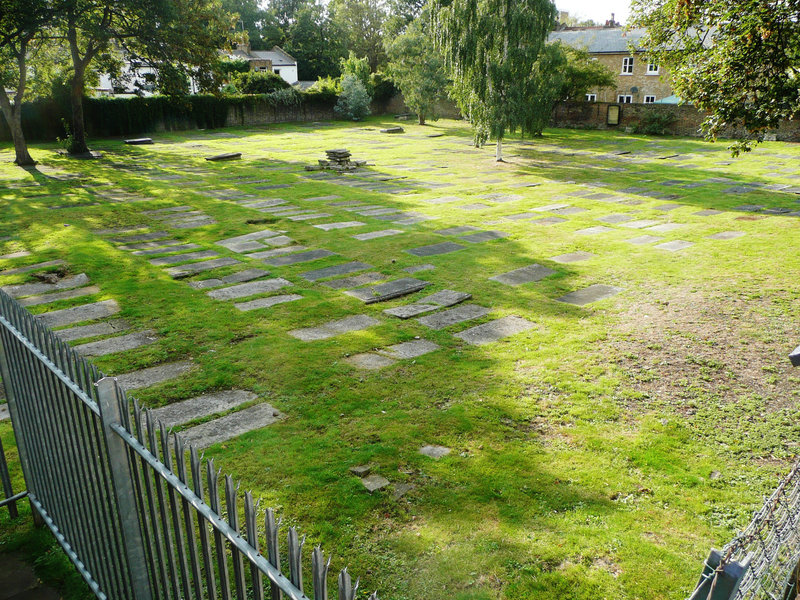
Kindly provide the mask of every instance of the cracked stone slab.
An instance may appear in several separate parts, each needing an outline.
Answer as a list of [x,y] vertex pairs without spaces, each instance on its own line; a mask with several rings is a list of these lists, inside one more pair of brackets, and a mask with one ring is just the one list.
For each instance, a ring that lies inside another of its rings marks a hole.
[[489,279],[495,281],[508,285],[515,286],[539,281],[551,275],[555,274],[556,271],[538,264],[534,264],[516,269],[509,272],[490,277]]
[[234,389],[211,393],[188,399],[159,408],[150,411],[155,422],[161,421],[168,428],[182,425],[195,419],[206,417],[219,413],[226,412],[243,404],[254,401],[258,397],[254,392]]
[[259,309],[272,307],[277,305],[300,300],[304,297],[298,294],[286,294],[284,295],[276,295],[265,298],[261,298],[242,303],[238,303],[233,306],[243,312]]
[[56,283],[33,283],[7,286],[0,288],[7,294],[13,298],[18,298],[26,296],[45,294],[87,285],[90,282],[88,277],[85,273],[81,273],[71,277],[66,277],[57,281]]
[[151,265],[158,266],[174,265],[182,262],[193,261],[202,259],[211,258],[219,256],[217,252],[213,250],[204,250],[206,251],[193,252],[152,259],[148,261]]
[[434,459],[437,460],[451,453],[451,449],[446,447],[435,445],[426,445],[419,449],[419,453]]
[[422,339],[413,340],[392,345],[378,352],[395,359],[413,359],[438,350],[440,346],[430,341]]
[[283,255],[265,259],[264,262],[272,266],[287,266],[316,260],[330,256],[336,256],[336,253],[323,249],[314,250]]
[[63,259],[55,259],[57,260],[46,261],[21,267],[6,269],[0,272],[0,276],[5,276],[25,273],[42,269],[54,266],[59,266],[67,264]]
[[241,264],[241,261],[234,259],[225,257],[197,263],[191,263],[186,265],[175,267],[169,267],[166,271],[172,278],[179,279],[187,277],[206,271],[215,269],[221,267]]
[[479,228],[472,226],[457,226],[444,229],[433,231],[436,233],[442,235],[457,235],[465,233],[479,231]]
[[323,223],[312,225],[316,228],[326,231],[336,230],[340,229],[356,227],[365,226],[367,223],[356,221],[344,221],[342,222]]
[[347,358],[346,362],[358,368],[368,370],[377,370],[395,364],[395,360],[389,357],[373,353],[363,353],[353,355]]
[[454,335],[456,337],[465,341],[470,344],[478,346],[498,341],[498,340],[515,335],[534,328],[535,324],[525,319],[515,316],[508,316],[467,329]]
[[391,229],[383,230],[353,235],[352,237],[357,240],[363,241],[381,238],[404,233],[404,230]]
[[308,281],[315,281],[326,278],[358,272],[372,268],[372,265],[357,261],[342,264],[300,273],[300,276]]
[[587,260],[592,259],[595,255],[591,253],[582,251],[577,251],[552,257],[549,259],[555,262],[565,264]]
[[361,300],[368,304],[380,302],[404,296],[419,291],[431,283],[413,278],[402,278],[367,288],[350,290],[345,293]]
[[115,300],[107,300],[99,302],[91,303],[70,308],[47,312],[35,316],[42,324],[50,328],[61,327],[85,321],[97,320],[111,316],[120,312],[120,308]]
[[581,306],[612,297],[622,291],[622,288],[601,284],[595,284],[588,287],[568,293],[557,299],[557,301]]
[[126,321],[122,319],[113,319],[108,321],[65,329],[54,331],[55,335],[66,342],[70,342],[91,337],[120,333],[130,329],[131,325]]
[[206,289],[218,287],[229,284],[243,283],[269,275],[269,272],[261,269],[254,268],[237,272],[225,277],[189,282],[190,287],[197,289]]
[[738,238],[744,236],[746,232],[738,231],[726,231],[718,233],[707,236],[708,239],[721,240],[730,240]]
[[478,305],[470,304],[464,304],[451,309],[416,319],[418,322],[434,330],[440,330],[455,324],[479,318],[489,314],[489,309]]
[[100,288],[97,286],[88,286],[81,288],[51,293],[38,296],[30,296],[18,300],[19,304],[25,307],[51,303],[62,300],[78,298],[100,293]]
[[274,278],[265,280],[253,281],[213,290],[206,293],[206,295],[215,300],[232,300],[262,294],[274,292],[285,287],[292,286],[291,282],[281,278]]
[[132,390],[141,389],[153,386],[178,377],[190,371],[195,365],[190,361],[180,361],[176,362],[163,364],[119,375],[116,378],[120,386],[127,390]]
[[76,346],[73,348],[81,355],[90,357],[97,356],[104,356],[130,350],[154,343],[158,339],[154,331],[148,330],[149,331],[136,332]]
[[363,330],[376,325],[380,324],[380,321],[368,315],[354,315],[341,319],[335,320],[315,327],[298,329],[287,332],[292,336],[303,341],[312,341],[323,340],[350,332]]
[[263,428],[285,419],[285,415],[269,404],[264,403],[224,416],[214,420],[188,429],[178,434],[187,443],[201,449],[215,444],[224,442],[252,431]]
[[406,252],[416,256],[423,257],[445,254],[457,251],[465,248],[465,246],[452,242],[444,242],[437,244],[423,246],[406,250]]
[[694,243],[682,240],[675,240],[656,245],[655,248],[657,248],[673,252],[682,250],[690,247],[694,245]]
[[372,273],[366,273],[354,276],[340,278],[322,283],[323,285],[332,289],[349,289],[383,281],[388,278],[385,274],[374,272]]

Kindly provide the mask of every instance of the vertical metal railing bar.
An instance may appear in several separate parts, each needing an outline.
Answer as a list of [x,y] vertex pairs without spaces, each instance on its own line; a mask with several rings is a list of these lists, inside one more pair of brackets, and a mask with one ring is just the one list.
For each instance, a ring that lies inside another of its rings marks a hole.
[[[230,589],[230,579],[227,558],[225,552],[225,543],[221,532],[217,527],[213,527],[214,543],[216,552],[220,594],[223,600],[232,600]],[[209,505],[212,511],[217,515],[221,515],[219,495],[218,477],[219,473],[215,471],[214,466],[213,459],[209,459],[206,464],[207,468],[207,481],[209,497]]]
[[289,562],[290,580],[293,585],[303,593],[302,555],[302,551],[305,541],[305,535],[301,540],[299,537],[295,527],[289,527],[288,533],[287,558]]
[[[228,523],[238,536],[240,536],[239,517],[237,505],[237,490],[230,475],[226,475],[224,480],[225,500],[228,518]],[[235,547],[231,545],[230,550],[232,555],[233,575],[236,590],[237,600],[246,600],[247,590],[245,579],[244,567],[241,554]]]
[[[278,537],[280,522],[276,522],[273,509],[267,508],[265,515],[265,534],[267,550],[267,561],[279,572],[281,571],[280,564],[280,553]],[[280,600],[281,596],[281,592],[280,588],[275,582],[271,582],[270,586],[271,600]]]
[[[0,480],[2,484],[4,494],[7,501],[15,496],[5,456],[4,448],[1,439],[0,442]],[[16,501],[12,500],[6,504],[9,511],[9,515],[12,520],[17,518],[19,513],[17,508]]]
[[[181,506],[184,523],[184,530],[186,533],[192,577],[194,598],[201,599],[203,592],[201,582],[201,577],[193,512],[190,508],[188,501],[181,496]],[[188,487],[188,483],[185,455],[185,448],[182,439],[178,436],[173,436],[177,473],[178,477],[182,483]]]
[[[203,559],[203,568],[206,575],[205,579],[209,600],[213,600],[217,598],[216,589],[216,579],[213,564],[211,545],[209,539],[208,527],[209,525],[204,517],[199,510],[195,509],[198,522],[198,529]],[[197,450],[194,446],[190,446],[190,467],[192,478],[194,493],[200,502],[204,503],[203,479],[201,467],[201,461],[198,455]]]
[[[190,597],[190,588],[188,564],[186,554],[186,550],[184,542],[184,533],[182,523],[179,514],[179,507],[175,489],[171,486],[167,485],[167,492],[172,523],[171,523],[175,541],[175,547],[178,559],[177,566],[181,580],[183,592],[183,598]],[[161,423],[160,429],[161,449],[163,459],[163,463],[167,469],[174,473],[172,462],[171,449],[169,441],[169,433]]]
[[[246,491],[244,499],[245,525],[248,543],[257,551],[259,551],[259,543],[257,525],[258,502],[254,506],[252,492]],[[253,593],[253,600],[264,600],[263,575],[253,563],[250,563],[250,574]]]

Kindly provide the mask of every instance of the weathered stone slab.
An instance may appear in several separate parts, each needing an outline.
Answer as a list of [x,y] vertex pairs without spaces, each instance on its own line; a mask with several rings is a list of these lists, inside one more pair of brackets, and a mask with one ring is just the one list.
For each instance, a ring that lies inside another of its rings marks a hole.
[[619,214],[612,214],[606,215],[602,217],[597,218],[597,220],[608,224],[618,224],[627,222],[632,220],[634,218],[627,214],[617,213]]
[[260,269],[248,269],[230,275],[225,277],[192,282],[188,284],[195,289],[207,289],[216,287],[220,287],[227,284],[243,283],[249,281],[268,275],[270,272]]
[[189,229],[214,224],[217,222],[209,217],[201,217],[203,218],[182,221],[178,221],[171,224],[170,223],[170,227],[178,229]]
[[130,324],[126,321],[122,319],[114,319],[112,320],[98,323],[58,330],[54,332],[56,336],[66,342],[104,335],[108,335],[122,332],[130,329]]
[[674,240],[672,241],[663,243],[655,246],[657,248],[673,252],[685,249],[695,245],[691,242],[680,240]]
[[654,209],[659,211],[668,212],[683,207],[683,204],[669,203],[671,204],[666,204],[654,207]]
[[457,226],[445,229],[437,230],[433,232],[441,235],[457,235],[470,232],[479,231],[479,228],[472,226]]
[[427,445],[420,448],[419,453],[434,459],[437,460],[451,453],[451,449],[446,447],[435,445]]
[[[164,253],[174,251],[169,247],[172,246],[181,245],[181,241],[176,239],[167,239],[151,242],[145,242],[123,245],[116,247],[120,250],[130,251],[147,250],[153,250],[160,253]],[[138,252],[133,252],[133,254],[138,254]]]
[[422,339],[417,339],[406,342],[398,343],[378,351],[395,359],[412,359],[438,350],[440,346],[430,341]]
[[442,204],[455,202],[463,200],[462,198],[455,196],[446,196],[444,197],[440,197],[429,199],[422,199],[422,201],[431,204]]
[[170,276],[176,279],[180,279],[206,271],[215,269],[220,267],[229,266],[240,264],[240,261],[230,258],[219,258],[197,263],[191,263],[186,265],[175,267],[169,267],[166,271]]
[[566,222],[568,220],[561,217],[557,217],[553,216],[551,217],[547,217],[539,219],[532,220],[531,224],[544,226],[553,225]]
[[337,222],[317,224],[313,225],[314,227],[322,230],[327,231],[342,229],[347,228],[358,227],[366,225],[366,223],[357,221],[345,221],[343,222]]
[[500,231],[481,231],[481,232],[463,236],[459,239],[469,243],[479,243],[508,237],[510,234]]
[[582,251],[579,251],[551,257],[550,260],[558,263],[565,264],[587,260],[592,259],[595,255],[591,253]]
[[534,207],[529,210],[537,212],[547,212],[562,209],[568,207],[572,205],[561,203],[555,203],[551,204],[538,207]]
[[300,245],[293,245],[289,246],[281,247],[259,252],[251,253],[247,255],[248,258],[259,259],[265,259],[297,252],[307,250],[307,247]]
[[356,234],[351,237],[360,241],[364,241],[369,240],[391,236],[404,233],[404,230],[391,229],[383,230],[359,234]]
[[153,331],[142,331],[105,339],[76,346],[74,348],[78,353],[88,357],[97,356],[103,356],[126,351],[154,343],[158,339]]
[[44,313],[34,316],[46,326],[52,328],[65,326],[80,322],[101,319],[116,314],[121,310],[119,306],[113,299],[99,302]]
[[621,226],[632,229],[641,229],[646,227],[650,227],[658,224],[661,222],[655,220],[642,219],[644,220],[636,220],[628,222],[621,224]]
[[490,312],[488,308],[472,304],[465,304],[454,308],[417,319],[418,322],[434,330],[440,330],[455,324],[482,317]]
[[381,207],[379,208],[375,208],[363,210],[357,210],[356,213],[361,216],[377,216],[381,215],[394,214],[400,212],[400,209],[394,208]]
[[403,270],[408,273],[411,274],[418,272],[430,270],[435,269],[435,266],[431,264],[420,264],[422,265],[417,265],[404,268]]
[[153,232],[140,234],[129,236],[109,238],[112,242],[127,244],[137,242],[143,242],[163,239],[171,237],[169,233],[164,231]]
[[238,303],[234,305],[238,310],[245,312],[258,309],[267,308],[281,304],[301,300],[303,296],[296,294],[286,294],[284,295],[278,295],[265,298],[261,298],[242,303]]
[[723,211],[711,209],[706,209],[699,211],[692,214],[699,216],[711,216],[724,213],[723,212]]
[[746,232],[738,231],[726,231],[706,236],[710,239],[719,240],[730,240],[738,238],[744,236]]
[[632,239],[626,240],[626,242],[637,245],[643,245],[653,243],[664,239],[661,237],[649,235],[642,235]]
[[601,284],[596,284],[582,289],[571,292],[557,299],[557,301],[581,306],[594,302],[609,298],[619,293],[622,289],[617,287]]
[[280,232],[275,231],[268,229],[258,231],[217,241],[216,244],[226,247],[230,244],[234,244],[249,241],[256,241],[277,236]]
[[377,370],[394,364],[396,361],[389,357],[373,353],[361,353],[350,356],[345,361],[358,368],[368,370]]
[[403,319],[407,319],[439,309],[441,306],[437,304],[427,304],[419,302],[417,303],[400,306],[384,310],[383,312],[388,315]]
[[264,260],[265,263],[274,266],[285,266],[317,260],[325,257],[338,255],[336,253],[323,249],[319,249],[309,251],[290,254],[269,258]]
[[85,273],[81,273],[71,277],[66,277],[57,281],[56,283],[35,283],[7,286],[0,288],[7,294],[13,298],[19,298],[34,295],[46,294],[69,289],[85,285],[89,283],[89,278]]
[[481,210],[491,208],[491,206],[481,203],[471,203],[473,204],[462,205],[457,208],[464,210]]
[[577,230],[573,233],[580,235],[595,235],[612,231],[615,229],[609,227],[603,226],[594,226],[587,228]]
[[553,270],[538,264],[533,264],[528,266],[516,269],[506,273],[491,277],[489,279],[508,285],[515,286],[539,281],[555,273]]
[[366,477],[360,480],[366,489],[371,493],[377,491],[390,485],[390,482],[385,478],[377,474],[373,474]]
[[0,271],[0,276],[5,276],[25,273],[42,269],[54,266],[58,266],[66,264],[66,260],[58,259],[20,267],[8,269]]
[[115,376],[120,386],[127,390],[132,390],[145,388],[153,386],[178,377],[186,373],[192,369],[195,365],[190,361],[181,361],[177,362],[163,364]]
[[684,227],[684,224],[672,223],[666,223],[647,228],[648,231],[653,231],[659,233],[667,233]]
[[345,275],[372,268],[372,266],[362,262],[356,261],[305,272],[300,274],[301,277],[309,281],[313,281],[341,275]]
[[515,316],[508,316],[467,329],[454,335],[454,336],[467,342],[473,345],[482,345],[494,342],[507,337],[526,331],[535,327],[535,324],[522,318]]
[[269,426],[285,418],[285,415],[267,403],[262,403],[246,409],[239,411],[188,429],[178,434],[186,444],[201,448],[224,442],[249,432]]
[[216,162],[217,161],[224,161],[240,159],[243,153],[239,152],[233,152],[231,153],[225,153],[212,156],[205,158],[206,161]]
[[124,140],[124,143],[130,145],[149,145],[154,143],[151,138],[135,138],[129,139]]
[[530,219],[539,215],[535,212],[523,212],[525,213],[520,213],[512,215],[508,215],[502,218],[509,220],[514,220],[512,221]]
[[259,294],[270,293],[291,285],[291,282],[281,278],[274,278],[265,280],[253,281],[209,291],[206,295],[216,300],[229,300],[242,298]]
[[405,250],[407,252],[415,256],[424,257],[445,254],[460,250],[465,248],[465,246],[452,242],[445,242],[441,243],[419,247]]
[[332,321],[316,327],[298,329],[287,332],[292,336],[303,341],[312,341],[328,339],[328,338],[354,331],[362,330],[380,323],[380,321],[368,315],[355,315],[348,317]]
[[178,402],[150,411],[155,422],[160,422],[168,428],[182,425],[196,419],[210,416],[216,414],[226,412],[241,405],[256,399],[257,395],[253,392],[241,390],[227,390],[203,395]]
[[216,251],[210,250],[203,250],[205,251],[192,252],[168,256],[148,260],[151,265],[158,266],[172,265],[184,262],[197,260],[216,257],[220,255]]
[[141,213],[152,217],[170,217],[172,213],[183,213],[202,214],[201,212],[188,205],[182,205],[184,206],[170,207],[159,209],[144,211]]
[[413,278],[402,278],[392,281],[367,288],[351,290],[344,293],[362,300],[367,304],[380,302],[404,296],[419,291],[431,283]]
[[333,215],[330,213],[326,213],[313,212],[305,214],[299,214],[292,216],[288,216],[289,220],[297,222],[301,221],[305,221],[314,220],[322,218],[328,218]]
[[17,301],[22,305],[26,307],[40,305],[68,299],[83,297],[100,293],[100,288],[96,286],[88,286],[86,287],[36,296],[28,296]]
[[420,303],[433,304],[442,307],[446,307],[453,306],[467,300],[472,298],[472,294],[450,290],[442,290],[419,300]]
[[187,244],[180,244],[143,250],[138,250],[131,253],[134,255],[141,256],[145,256],[178,252],[189,250],[195,250],[201,248],[199,244],[189,243]]
[[300,199],[306,201],[321,201],[338,200],[342,196],[334,195],[328,195],[324,196],[320,196],[305,198]]
[[556,209],[552,210],[551,212],[561,215],[570,215],[582,213],[589,210],[581,207],[571,206],[566,208]]
[[336,279],[322,283],[323,285],[332,289],[348,289],[370,284],[379,282],[387,279],[386,275],[375,272]]
[[30,256],[31,252],[22,250],[24,251],[18,251],[0,255],[0,260],[8,260]]

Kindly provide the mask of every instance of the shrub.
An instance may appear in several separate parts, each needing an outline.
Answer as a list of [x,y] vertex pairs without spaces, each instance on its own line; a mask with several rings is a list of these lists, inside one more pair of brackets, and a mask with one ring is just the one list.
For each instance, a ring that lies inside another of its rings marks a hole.
[[370,75],[370,80],[373,91],[373,100],[380,102],[386,102],[395,96],[398,91],[392,79],[383,73],[375,72]]
[[671,111],[661,111],[649,110],[644,113],[639,121],[634,127],[634,132],[649,135],[665,135],[670,132],[678,117]]
[[369,106],[371,99],[360,79],[353,75],[347,75],[342,80],[342,92],[336,105],[334,110],[345,118],[357,121],[370,114]]
[[241,94],[268,94],[283,89],[292,87],[278,75],[271,72],[261,72],[249,71],[244,73],[236,73],[232,75],[231,82]]

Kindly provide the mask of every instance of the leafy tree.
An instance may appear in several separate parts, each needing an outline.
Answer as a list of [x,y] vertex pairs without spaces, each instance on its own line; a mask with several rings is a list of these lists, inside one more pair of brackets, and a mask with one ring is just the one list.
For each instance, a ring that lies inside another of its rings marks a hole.
[[387,53],[390,61],[388,68],[389,73],[402,93],[407,106],[418,115],[419,124],[424,125],[428,117],[437,119],[436,105],[446,94],[447,79],[444,69],[444,64],[431,39],[423,29],[424,20],[417,20],[407,27],[406,32],[387,44]]
[[591,19],[582,19],[578,16],[572,15],[569,12],[563,11],[559,13],[559,25],[569,27],[597,27],[602,25],[602,23],[598,23]]
[[241,94],[265,94],[292,87],[279,75],[271,72],[261,72],[249,71],[244,73],[237,73],[232,76],[231,82]]
[[348,57],[340,59],[340,71],[343,78],[349,75],[355,76],[361,81],[368,93],[372,93],[372,84],[370,80],[371,71],[369,62],[367,57],[358,58],[351,49]]
[[768,0],[635,0],[632,5],[632,26],[648,28],[642,44],[649,52],[649,59],[668,68],[675,92],[684,101],[693,103],[708,114],[703,124],[704,133],[711,140],[727,127],[743,125],[747,133],[731,148],[734,154],[750,150],[753,144],[762,141],[767,130],[778,126],[781,120],[795,117],[800,109],[800,4],[795,0],[773,2]]
[[550,0],[434,0],[436,41],[445,58],[445,64],[453,81],[451,95],[474,127],[476,145],[483,145],[491,136],[497,140],[497,160],[502,162],[502,139],[506,133],[519,130],[524,134],[540,134],[550,115],[542,101],[555,96],[554,89],[558,83],[552,76],[560,61],[557,53],[545,50],[546,37],[555,24],[556,9]]
[[386,60],[383,42],[383,25],[387,18],[381,0],[331,0],[330,7],[333,21],[337,24],[342,33],[346,48],[359,56],[367,56],[371,70],[376,71]]
[[559,74],[562,84],[558,94],[557,100],[570,100],[583,99],[586,93],[592,90],[615,87],[617,79],[615,74],[606,66],[595,60],[591,56],[585,49],[571,47],[563,44],[559,41],[551,45],[553,52],[562,53],[566,64]]
[[[15,149],[15,163],[21,166],[36,164],[28,150],[21,123],[22,104],[27,84],[29,52],[41,43],[42,28],[52,15],[52,6],[45,0],[0,0],[0,109],[10,129]],[[15,89],[11,97],[6,91],[6,87]]]
[[357,121],[369,115],[371,111],[369,107],[371,99],[363,83],[355,75],[347,75],[342,78],[341,87],[343,88],[338,101],[334,108],[337,113],[348,119]]
[[339,60],[346,55],[342,33],[337,25],[331,20],[324,7],[319,5],[308,5],[303,7],[296,13],[294,21],[286,32],[286,40],[283,47],[298,61],[298,79],[303,80],[313,80],[323,77],[339,75]]
[[222,9],[228,13],[237,14],[239,19],[239,26],[247,32],[250,45],[255,50],[267,50],[282,43],[283,37],[283,31],[274,15],[269,11],[261,7],[259,0],[221,0]]
[[314,4],[313,0],[269,0],[269,8],[270,12],[274,17],[278,26],[284,31],[287,31],[292,24],[296,19],[296,17],[300,11],[310,5]]
[[426,0],[390,0],[388,4],[388,17],[384,25],[385,38],[390,39],[399,34],[405,31],[410,24],[421,15]]

